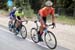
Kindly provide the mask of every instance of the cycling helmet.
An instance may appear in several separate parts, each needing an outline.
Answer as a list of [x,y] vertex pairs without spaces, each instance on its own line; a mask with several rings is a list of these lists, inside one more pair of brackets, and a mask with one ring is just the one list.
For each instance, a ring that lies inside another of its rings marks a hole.
[[14,7],[13,6],[13,10],[16,10],[18,8]]
[[52,2],[48,0],[48,1],[45,2],[45,5],[48,6],[52,6],[54,4]]

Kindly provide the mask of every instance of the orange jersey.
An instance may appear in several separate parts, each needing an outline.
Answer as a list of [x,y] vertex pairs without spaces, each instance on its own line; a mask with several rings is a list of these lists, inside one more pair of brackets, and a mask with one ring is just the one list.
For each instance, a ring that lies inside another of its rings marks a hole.
[[55,12],[53,7],[48,8],[50,7],[43,7],[43,8],[39,10],[39,12],[40,16],[45,17],[47,17],[49,14],[54,15],[54,11]]

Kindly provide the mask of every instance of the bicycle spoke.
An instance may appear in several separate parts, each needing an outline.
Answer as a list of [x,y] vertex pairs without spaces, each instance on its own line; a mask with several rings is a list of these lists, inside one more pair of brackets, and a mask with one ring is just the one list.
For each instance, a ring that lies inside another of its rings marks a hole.
[[21,30],[20,30],[22,38],[25,39],[27,35],[27,31],[25,26],[22,26]]
[[57,43],[56,39],[53,33],[52,32],[48,32],[47,34],[46,32],[45,39],[46,44],[49,48],[54,49],[56,47]]
[[31,32],[31,36],[32,40],[36,43],[38,42],[38,38],[37,31],[36,29],[32,29]]

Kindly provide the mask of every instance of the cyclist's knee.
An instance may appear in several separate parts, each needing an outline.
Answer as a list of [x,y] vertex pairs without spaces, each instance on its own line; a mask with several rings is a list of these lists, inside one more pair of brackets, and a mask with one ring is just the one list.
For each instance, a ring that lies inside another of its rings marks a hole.
[[42,26],[40,26],[40,30],[43,30],[45,28]]

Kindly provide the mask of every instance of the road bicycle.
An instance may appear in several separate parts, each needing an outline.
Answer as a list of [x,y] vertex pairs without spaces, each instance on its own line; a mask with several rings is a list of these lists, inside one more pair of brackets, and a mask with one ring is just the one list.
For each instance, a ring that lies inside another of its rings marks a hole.
[[[23,26],[23,22],[26,22],[27,24],[27,21],[22,21],[18,22],[21,24],[16,28],[16,23],[14,21],[12,24],[8,23],[9,27],[9,30],[13,32],[15,33],[15,35],[19,34],[19,32],[24,40],[27,36],[27,30],[25,26],[24,24]],[[17,19],[16,21],[18,21]],[[10,30],[10,29],[11,29],[12,30]]]
[[[48,30],[48,27],[52,25],[47,25],[45,29],[43,31],[43,36],[42,34],[43,38],[42,36],[43,40],[47,46],[47,47],[51,49],[55,49],[57,45],[57,41],[55,36],[54,33]],[[36,29],[35,27],[31,28],[31,39],[36,43],[40,42],[39,41],[38,38],[38,34],[37,33],[39,29],[39,27],[37,21],[34,21],[35,25],[36,23]],[[52,28],[54,28],[53,26]]]

